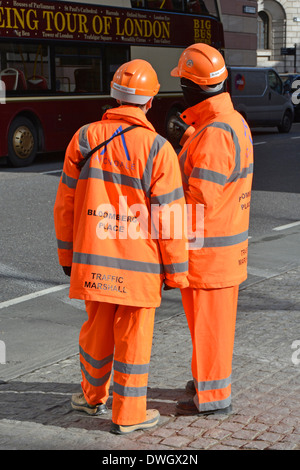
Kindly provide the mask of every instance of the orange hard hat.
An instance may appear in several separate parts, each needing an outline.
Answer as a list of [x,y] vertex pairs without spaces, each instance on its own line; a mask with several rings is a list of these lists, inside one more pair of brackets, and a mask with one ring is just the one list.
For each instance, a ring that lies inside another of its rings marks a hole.
[[124,64],[118,68],[114,75],[111,85],[111,96],[120,101],[136,104],[145,104],[152,97],[158,93],[160,86],[155,70],[152,67],[147,61],[140,59],[135,59]]
[[204,43],[197,43],[186,48],[179,58],[178,66],[171,71],[171,76],[176,77],[183,77],[190,80],[199,85],[209,86],[223,82],[227,78],[228,74],[225,64],[224,58],[218,50]]

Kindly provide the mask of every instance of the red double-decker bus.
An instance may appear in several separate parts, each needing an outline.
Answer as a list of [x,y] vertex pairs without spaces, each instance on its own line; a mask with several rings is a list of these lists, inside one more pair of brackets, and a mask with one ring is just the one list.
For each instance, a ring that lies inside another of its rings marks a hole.
[[0,4],[0,157],[7,157],[9,163],[16,167],[27,166],[33,162],[38,152],[50,152],[64,150],[75,131],[84,124],[101,119],[106,109],[117,104],[110,97],[110,82],[115,71],[122,63],[135,58],[141,58],[149,61],[157,71],[161,87],[148,116],[158,132],[173,141],[172,117],[184,107],[178,81],[170,77],[170,71],[176,65],[182,49],[195,42],[205,42],[219,49],[225,47],[218,0],[99,0],[95,3],[55,1],[4,0]]

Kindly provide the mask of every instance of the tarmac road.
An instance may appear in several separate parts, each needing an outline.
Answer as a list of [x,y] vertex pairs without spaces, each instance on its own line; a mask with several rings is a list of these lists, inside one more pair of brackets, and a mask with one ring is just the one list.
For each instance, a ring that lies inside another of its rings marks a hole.
[[119,458],[123,455],[137,459],[130,466],[152,464],[150,459],[175,455],[182,459],[193,459],[190,464],[199,463],[198,454],[200,450],[300,450],[300,334],[299,322],[300,298],[299,283],[300,265],[299,254],[300,226],[293,226],[271,236],[250,240],[249,255],[249,278],[241,287],[238,314],[233,365],[233,415],[222,417],[180,417],[175,414],[176,401],[183,396],[185,382],[190,379],[191,344],[179,293],[172,291],[164,293],[162,305],[157,313],[149,380],[148,405],[159,409],[161,416],[160,425],[148,432],[139,431],[129,436],[114,436],[109,433],[111,412],[103,417],[93,418],[70,410],[70,395],[80,389],[80,378],[77,341],[80,327],[85,317],[82,302],[69,300],[67,285],[61,284],[49,289],[35,290],[23,297],[0,302],[0,332],[6,347],[6,362],[0,365],[0,450],[101,450],[100,458],[103,464],[108,463],[104,459]]
[[[300,330],[299,326],[300,294],[299,286],[300,256],[299,191],[291,192],[294,204],[287,217],[273,218],[271,224],[252,233],[249,243],[248,280],[241,286],[233,367],[233,394],[234,414],[224,418],[179,417],[175,415],[176,400],[182,397],[185,382],[190,379],[190,340],[178,290],[164,292],[162,305],[157,311],[149,384],[149,406],[159,408],[161,415],[160,426],[148,432],[139,432],[127,437],[109,434],[110,416],[91,418],[70,410],[70,394],[81,389],[78,359],[78,336],[85,314],[82,302],[68,299],[68,280],[58,266],[52,216],[52,208],[57,186],[57,172],[53,168],[54,173],[43,174],[39,172],[0,172],[1,198],[0,305],[0,449],[92,449],[113,452],[121,451],[178,452],[182,455],[205,449],[259,449],[300,450]],[[263,209],[259,209],[254,197],[254,214],[264,213]]]

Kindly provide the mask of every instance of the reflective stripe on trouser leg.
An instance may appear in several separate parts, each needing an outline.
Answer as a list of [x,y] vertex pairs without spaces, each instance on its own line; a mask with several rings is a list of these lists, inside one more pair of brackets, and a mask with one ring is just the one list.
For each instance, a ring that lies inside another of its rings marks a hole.
[[86,399],[89,404],[94,405],[100,402],[106,403],[109,393],[109,386],[113,361],[114,341],[113,334],[114,314],[117,307],[113,304],[91,301],[86,301],[86,310],[88,315],[88,319],[82,326],[79,337],[80,362],[82,377],[82,389]]
[[231,404],[231,381],[232,359],[234,342],[237,305],[239,286],[219,289],[196,289],[188,288],[181,291],[183,304],[191,334],[193,347],[192,362],[192,373],[197,392],[193,400],[200,411],[207,411],[215,409],[225,408]]
[[118,306],[115,318],[114,336],[115,340],[114,371],[114,375],[112,417],[112,421],[117,424],[128,425],[144,422],[146,418],[148,374],[151,354],[152,343],[155,312],[155,308],[141,308],[125,306]]

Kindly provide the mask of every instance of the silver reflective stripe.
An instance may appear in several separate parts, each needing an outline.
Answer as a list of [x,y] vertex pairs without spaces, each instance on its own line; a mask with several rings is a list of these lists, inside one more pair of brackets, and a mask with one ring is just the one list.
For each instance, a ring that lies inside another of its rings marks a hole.
[[148,374],[149,370],[149,364],[129,364],[120,362],[115,360],[114,363],[114,370],[120,372],[120,373],[131,374]]
[[231,126],[229,124],[221,122],[215,122],[211,124],[206,127],[212,127],[221,129],[230,133],[232,137],[235,147],[235,166],[232,173],[228,179],[227,182],[231,182],[235,181],[240,177],[241,171],[241,151],[239,141],[237,136],[235,132]]
[[[233,170],[231,174],[228,178],[226,182],[231,182],[235,181],[241,177],[241,151],[239,141],[237,136],[234,130],[229,124],[221,122],[214,122],[209,124],[202,129],[193,136],[192,140],[196,139],[206,128],[211,127],[218,128],[230,133],[232,137],[235,148],[235,165]],[[188,177],[184,173],[184,164],[187,157],[187,152],[186,150],[180,158],[180,164],[183,180],[186,184],[188,181]],[[221,184],[217,180],[216,183]],[[190,175],[193,176],[195,175]],[[202,178],[205,179],[207,178]],[[213,180],[208,180],[211,181]]]
[[150,189],[152,180],[152,176],[153,164],[154,159],[157,155],[166,142],[166,139],[159,135],[157,135],[154,140],[150,149],[146,164],[142,178],[142,186],[144,190],[148,197],[150,196]]
[[219,237],[208,237],[204,238],[203,246],[204,248],[213,247],[221,247],[232,246],[243,242],[247,240],[248,238],[248,230],[236,235],[235,235]]
[[182,198],[184,195],[182,187],[178,188],[176,188],[176,189],[169,193],[157,196],[152,196],[151,199],[151,204],[159,204],[161,205],[170,203]]
[[79,149],[83,157],[85,157],[91,150],[91,148],[88,140],[87,133],[90,123],[80,128],[79,135]]
[[104,376],[100,378],[96,378],[90,375],[87,371],[82,363],[80,364],[81,368],[81,369],[86,379],[91,385],[96,387],[104,385],[109,379],[111,374],[111,371],[107,372]]
[[[195,386],[198,393],[204,391],[212,391],[217,390],[224,389],[230,385],[231,385],[231,375],[225,379],[198,382],[194,379]],[[203,403],[199,401],[197,392],[194,398],[194,401],[199,411],[209,411],[228,407],[231,403],[231,394],[226,398],[222,400],[207,402]]]
[[97,360],[95,359],[87,353],[80,347],[79,348],[80,353],[87,363],[89,363],[93,368],[100,369],[107,364],[111,362],[112,362],[113,358],[113,354],[112,354],[101,360]]
[[253,174],[253,170],[254,166],[252,162],[248,167],[243,168],[240,175],[240,178],[246,178],[249,174]]
[[[151,187],[152,176],[153,160],[167,140],[157,134],[150,149],[143,175],[141,179],[118,173],[107,171],[100,168],[89,167],[89,165],[85,165],[82,170],[79,178],[82,180],[90,178],[99,179],[104,181],[131,187],[142,190],[149,196],[150,187]],[[84,156],[91,150],[87,139],[85,125],[79,135],[79,147],[82,154]]]
[[227,408],[231,403],[231,395],[225,399],[223,400],[216,401],[203,403],[199,403],[198,397],[197,394],[194,398],[194,401],[197,407],[200,412],[202,411],[205,412],[214,410]]
[[[226,176],[226,175],[210,170],[205,169],[196,167],[195,166],[191,174],[191,177],[208,181],[224,186],[225,184],[229,182],[230,178],[228,180]],[[242,169],[239,175],[239,178],[246,178],[249,174],[253,174],[253,164],[250,164],[249,167],[242,168]]]
[[125,397],[142,397],[147,395],[147,386],[141,387],[129,387],[123,386],[114,381],[113,388],[113,392]]
[[74,263],[115,268],[131,271],[152,273],[155,274],[160,274],[164,272],[162,265],[158,264],[138,261],[115,258],[100,255],[96,255],[85,253],[81,253],[75,252],[73,255],[73,261]]
[[172,274],[181,273],[188,271],[188,261],[181,263],[175,263],[167,265],[164,265],[164,269],[166,273]]
[[222,389],[228,387],[231,383],[231,375],[225,379],[215,380],[209,381],[205,381],[197,382],[194,378],[194,382],[197,390],[201,392],[202,391],[215,390]]
[[65,174],[67,173],[63,172],[62,173],[62,183],[66,184],[70,189],[75,189],[77,184],[77,179],[71,177]]
[[91,178],[96,179],[100,179],[104,181],[113,183],[114,184],[118,184],[132,187],[136,189],[143,189],[142,182],[140,179],[119,173],[115,173],[107,171],[105,171],[100,168],[95,168],[93,167],[89,168],[86,164],[80,175],[80,180]]
[[57,245],[59,249],[61,249],[72,250],[73,248],[73,242],[67,242],[60,240],[57,239]]
[[194,167],[192,173],[191,172],[191,177],[208,181],[224,186],[226,184],[227,180],[227,179],[226,175],[210,170],[202,168]]
[[181,171],[182,179],[185,184],[188,184],[188,176],[185,174],[184,169],[185,164],[187,157],[187,150],[180,156],[179,163]]

